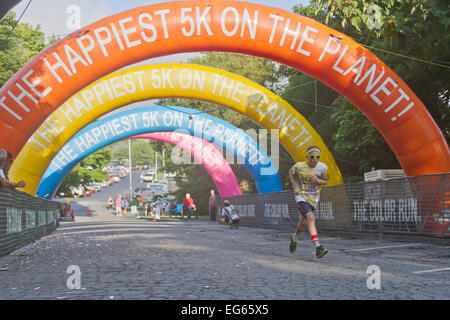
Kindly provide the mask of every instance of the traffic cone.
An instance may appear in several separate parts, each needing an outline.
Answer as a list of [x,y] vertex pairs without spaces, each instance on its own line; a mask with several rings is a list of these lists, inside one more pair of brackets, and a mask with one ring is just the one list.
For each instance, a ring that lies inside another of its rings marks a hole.
[[89,216],[91,216],[92,215],[91,210],[90,208],[89,210]]

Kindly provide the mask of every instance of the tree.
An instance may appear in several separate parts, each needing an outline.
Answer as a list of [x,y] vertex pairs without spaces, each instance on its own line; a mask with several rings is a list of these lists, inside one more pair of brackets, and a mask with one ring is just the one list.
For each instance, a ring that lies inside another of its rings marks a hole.
[[110,161],[112,158],[112,152],[110,148],[109,147],[105,147],[92,154],[85,158],[81,161],[81,166],[83,167],[87,167],[89,166],[95,169],[98,168],[102,168],[108,165]]
[[45,42],[44,33],[40,30],[40,26],[32,27],[26,23],[20,23],[16,25],[17,21],[15,13],[11,11],[6,15],[4,19],[0,21],[0,87],[2,86],[33,57],[44,49],[49,44]]
[[330,0],[326,4],[320,0],[310,2],[316,5],[316,10],[327,12],[327,18],[333,17],[344,25],[349,21],[351,30],[355,40],[372,50],[392,69],[406,82],[427,107],[430,113],[448,140],[450,136],[450,94],[449,90],[450,78],[450,34],[449,30],[450,22],[450,2],[442,0],[426,0],[422,1],[410,0],[379,0],[368,3],[361,0],[350,0],[342,1]]
[[[76,187],[82,184],[87,184],[91,182],[101,182],[107,179],[107,173],[101,169],[108,164],[112,157],[112,153],[110,147],[105,147],[92,154],[85,158],[78,164],[74,167],[64,179],[58,189],[58,193],[71,194],[70,187]],[[92,167],[92,169],[87,169],[87,167]]]
[[[155,151],[151,144],[147,140],[141,139],[132,139],[130,145],[131,143],[131,151],[132,165],[149,165],[155,162]],[[112,158],[121,160],[129,158],[128,141],[127,140],[123,140],[115,143],[111,145],[112,153]]]
[[196,204],[196,209],[199,215],[209,215],[209,203],[208,205],[210,190],[212,189],[216,189],[215,185],[211,178],[207,173],[203,166],[199,165],[194,165],[188,168],[187,172],[183,175],[179,175],[175,178],[178,190],[173,193],[178,203],[182,203],[184,201],[186,193],[190,193],[191,196],[194,200],[195,206]]
[[[448,47],[450,36],[448,29],[450,22],[449,2],[438,0],[417,1],[409,0],[378,0],[367,2],[360,0],[312,0],[309,6],[294,6],[294,12],[313,18],[351,37],[359,43],[366,46],[402,78],[427,107],[430,113],[448,140],[450,132],[449,82],[450,51]],[[297,100],[296,108],[303,113],[322,137],[334,156],[346,181],[361,180],[363,172],[370,170],[371,164],[378,168],[400,168],[396,157],[380,134],[361,112],[343,97],[321,83],[317,83],[317,91],[312,90],[312,84],[305,85],[314,79],[295,70],[283,66],[282,73],[290,79],[283,95],[289,102]],[[317,110],[309,111],[307,106],[301,106],[302,103],[312,108],[318,105]],[[312,97],[318,96],[317,100]]]

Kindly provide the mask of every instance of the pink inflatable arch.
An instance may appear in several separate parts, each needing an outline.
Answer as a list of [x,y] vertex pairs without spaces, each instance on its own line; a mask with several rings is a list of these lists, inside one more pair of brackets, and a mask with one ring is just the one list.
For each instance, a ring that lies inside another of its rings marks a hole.
[[195,160],[202,164],[213,180],[218,190],[220,197],[230,197],[242,194],[237,178],[226,160],[213,144],[200,138],[186,134],[175,132],[157,132],[153,133],[146,133],[130,137],[127,139],[151,139],[161,141],[175,145],[188,152],[194,156]]

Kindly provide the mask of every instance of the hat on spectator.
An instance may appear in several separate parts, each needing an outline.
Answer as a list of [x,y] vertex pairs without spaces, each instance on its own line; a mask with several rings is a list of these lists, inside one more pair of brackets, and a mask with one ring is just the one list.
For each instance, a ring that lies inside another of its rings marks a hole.
[[0,149],[0,159],[6,158],[7,156],[7,151],[6,151],[2,149]]

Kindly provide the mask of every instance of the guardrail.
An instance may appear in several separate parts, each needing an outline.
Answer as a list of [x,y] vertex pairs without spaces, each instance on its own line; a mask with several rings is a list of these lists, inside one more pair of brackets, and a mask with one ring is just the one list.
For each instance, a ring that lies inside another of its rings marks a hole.
[[[320,200],[315,213],[317,228],[324,230],[345,230],[362,232],[387,233],[403,233],[429,235],[440,237],[450,237],[450,173],[433,175],[408,177],[383,181],[354,183],[342,185],[326,186],[322,188]],[[251,226],[276,228],[290,232],[294,230],[299,218],[299,212],[292,191],[286,191],[262,194],[250,194],[226,198],[236,205],[240,213],[242,225]]]
[[58,202],[37,198],[18,190],[6,188],[0,188],[0,256],[5,255],[27,244],[53,232],[59,225],[59,219],[60,215]]

